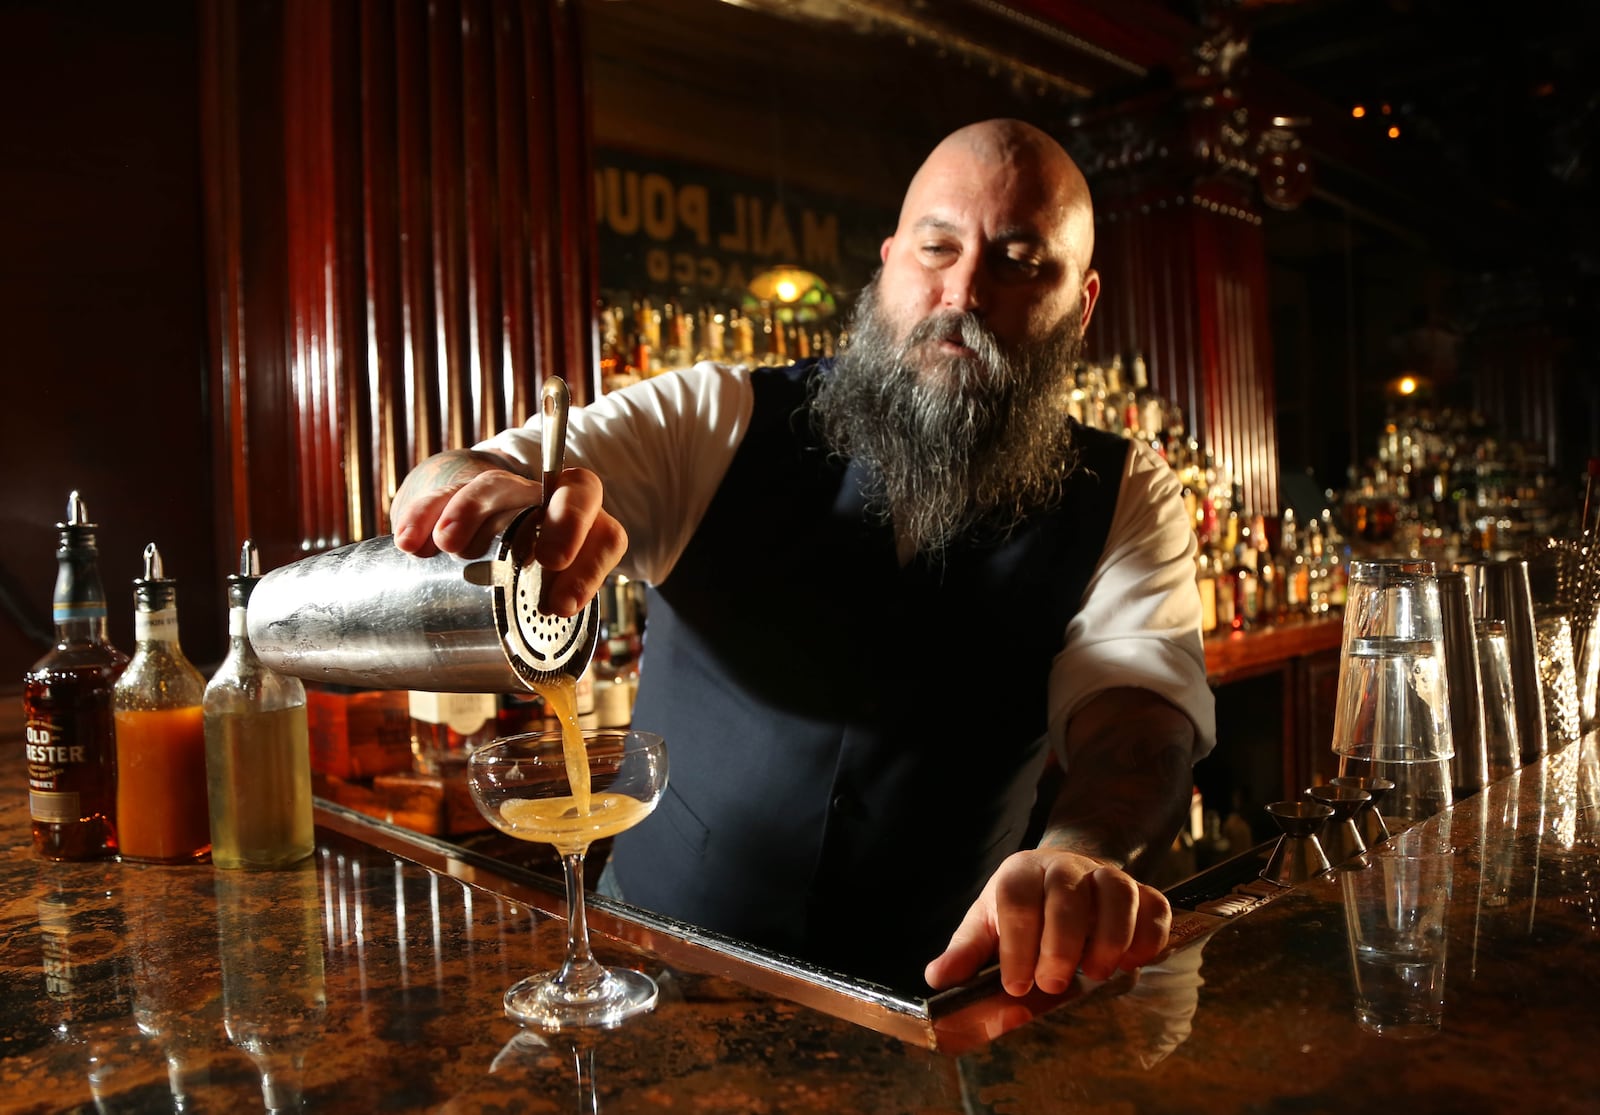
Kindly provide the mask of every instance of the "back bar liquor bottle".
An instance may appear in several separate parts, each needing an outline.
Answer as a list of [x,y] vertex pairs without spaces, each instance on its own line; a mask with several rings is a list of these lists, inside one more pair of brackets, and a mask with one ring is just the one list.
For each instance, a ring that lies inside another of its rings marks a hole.
[[116,855],[116,765],[113,690],[129,658],[107,641],[105,594],[98,567],[95,525],[89,521],[85,503],[75,490],[70,494],[66,522],[59,524],[58,570],[53,605],[56,645],[25,675],[23,692],[30,805],[34,850],[52,860],[88,860]]

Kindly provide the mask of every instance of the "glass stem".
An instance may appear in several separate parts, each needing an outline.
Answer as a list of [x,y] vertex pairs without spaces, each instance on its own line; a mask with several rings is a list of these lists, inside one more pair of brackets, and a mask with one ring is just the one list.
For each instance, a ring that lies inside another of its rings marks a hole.
[[605,969],[594,959],[590,947],[587,925],[583,874],[584,852],[564,854],[562,858],[569,905],[567,950],[564,962],[554,981],[567,995],[582,995],[591,991],[605,978]]
[[594,1075],[594,1049],[576,1042],[573,1049],[578,1087],[580,1115],[598,1115],[600,1109]]

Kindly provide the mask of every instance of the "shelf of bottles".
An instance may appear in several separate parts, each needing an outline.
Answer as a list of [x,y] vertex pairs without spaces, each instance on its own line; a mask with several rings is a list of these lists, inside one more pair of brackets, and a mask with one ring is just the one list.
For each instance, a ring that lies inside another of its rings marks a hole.
[[1345,530],[1359,552],[1366,554],[1427,558],[1443,563],[1520,555],[1564,528],[1565,504],[1542,449],[1500,437],[1481,413],[1420,403],[1393,409],[1376,439],[1376,455],[1350,469],[1350,484],[1340,507]]
[[670,370],[688,367],[707,360],[731,364],[782,366],[800,358],[833,356],[843,340],[843,320],[775,302],[746,299],[737,304],[632,294],[609,294],[599,312],[601,388],[603,394]]
[[1301,524],[1291,509],[1272,519],[1244,506],[1240,487],[1227,462],[1218,463],[1187,430],[1183,411],[1175,402],[1150,390],[1146,363],[1137,352],[1127,363],[1115,355],[1108,365],[1087,364],[1079,368],[1068,405],[1071,415],[1087,425],[1146,442],[1175,470],[1198,542],[1197,581],[1201,599],[1203,632],[1207,637],[1325,616],[1344,604],[1348,548],[1330,505],[1317,520]]
[[1325,618],[1345,605],[1350,550],[1330,508],[1303,525],[1289,507],[1274,519],[1241,505],[1238,485],[1230,479],[1227,469],[1207,466],[1186,483],[1185,499],[1193,505],[1199,549],[1197,577],[1201,600],[1203,633],[1208,636],[1256,630],[1275,625]]

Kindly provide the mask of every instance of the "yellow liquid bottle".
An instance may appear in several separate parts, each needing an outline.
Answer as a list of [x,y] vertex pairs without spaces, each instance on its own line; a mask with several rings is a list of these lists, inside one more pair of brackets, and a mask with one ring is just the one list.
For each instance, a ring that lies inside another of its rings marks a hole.
[[259,563],[253,544],[247,540],[242,548],[240,573],[229,577],[231,649],[205,690],[203,706],[213,863],[219,868],[256,869],[285,867],[309,856],[314,846],[308,724],[304,688],[298,679],[274,672],[257,657],[246,635],[248,597],[259,579]]

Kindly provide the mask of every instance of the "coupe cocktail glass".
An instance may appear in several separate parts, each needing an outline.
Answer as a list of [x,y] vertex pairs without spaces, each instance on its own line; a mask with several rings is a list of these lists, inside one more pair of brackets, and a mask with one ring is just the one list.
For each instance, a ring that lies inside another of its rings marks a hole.
[[497,829],[519,839],[554,845],[563,862],[569,912],[567,950],[562,967],[523,979],[506,991],[505,1013],[523,1024],[550,1031],[589,1027],[610,1027],[655,1005],[658,989],[650,977],[638,971],[601,965],[591,954],[585,915],[583,865],[589,844],[630,828],[652,812],[667,784],[668,764],[664,740],[650,732],[590,729],[566,738],[558,731],[504,737],[473,752],[468,761],[468,786],[476,806]]

